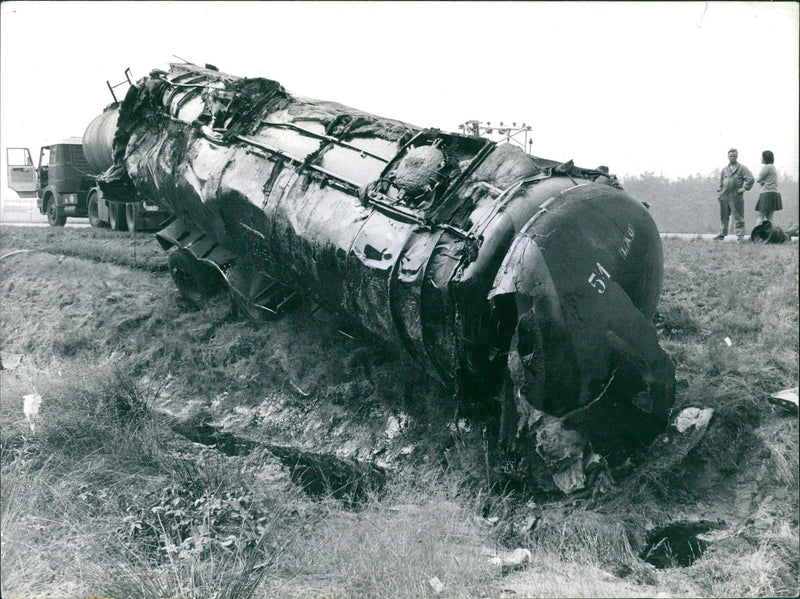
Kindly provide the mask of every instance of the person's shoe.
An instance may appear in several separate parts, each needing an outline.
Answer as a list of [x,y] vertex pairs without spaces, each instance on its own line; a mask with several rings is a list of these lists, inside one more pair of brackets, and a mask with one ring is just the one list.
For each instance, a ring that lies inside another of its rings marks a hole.
[[725,236],[723,235],[717,235],[714,239],[719,241],[720,240],[724,240]]
[[741,236],[741,235],[737,237],[737,242],[743,242],[744,240],[744,236]]

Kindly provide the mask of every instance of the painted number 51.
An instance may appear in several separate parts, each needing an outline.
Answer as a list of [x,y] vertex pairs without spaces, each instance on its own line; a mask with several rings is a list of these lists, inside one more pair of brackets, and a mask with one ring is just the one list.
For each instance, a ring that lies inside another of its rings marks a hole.
[[598,262],[594,271],[590,275],[587,282],[600,294],[604,293],[606,288],[607,282],[610,278],[610,274],[606,271],[602,265]]

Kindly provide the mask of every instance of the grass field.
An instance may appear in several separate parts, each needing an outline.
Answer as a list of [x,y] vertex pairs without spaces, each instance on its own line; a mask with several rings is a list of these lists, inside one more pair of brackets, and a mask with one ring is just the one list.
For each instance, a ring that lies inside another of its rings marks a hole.
[[[665,280],[656,323],[662,345],[677,364],[677,407],[712,407],[715,412],[705,437],[688,455],[619,469],[612,489],[598,497],[561,500],[495,484],[499,466],[477,419],[429,380],[380,346],[342,335],[340,323],[328,315],[297,312],[276,322],[257,324],[237,318],[224,296],[197,311],[179,299],[166,269],[166,258],[151,236],[99,230],[1,227],[0,232],[0,315],[2,451],[2,597],[229,598],[400,597],[759,597],[799,595],[798,414],[768,401],[770,393],[798,385],[798,245],[769,246],[676,239],[664,240]],[[683,519],[715,522],[706,551],[689,566],[658,569],[639,558],[650,530]],[[296,466],[302,458],[344,472],[358,459],[386,468],[385,484],[353,486],[305,478]],[[488,559],[518,547],[531,551],[530,566],[504,573]],[[37,417],[26,421],[23,396],[37,394],[42,398]]]

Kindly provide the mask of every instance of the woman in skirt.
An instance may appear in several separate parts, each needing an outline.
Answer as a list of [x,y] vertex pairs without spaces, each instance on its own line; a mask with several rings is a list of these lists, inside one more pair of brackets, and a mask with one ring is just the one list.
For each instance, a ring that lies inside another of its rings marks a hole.
[[761,186],[761,192],[755,208],[758,213],[757,225],[767,220],[772,222],[774,212],[782,209],[782,203],[781,196],[777,189],[778,176],[776,168],[774,166],[774,155],[772,151],[766,150],[762,152],[762,163],[764,165],[758,176],[757,181]]

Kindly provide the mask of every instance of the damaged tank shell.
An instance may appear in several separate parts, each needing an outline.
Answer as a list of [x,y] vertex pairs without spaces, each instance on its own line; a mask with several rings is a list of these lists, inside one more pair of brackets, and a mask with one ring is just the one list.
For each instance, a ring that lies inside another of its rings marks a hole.
[[663,430],[674,395],[674,366],[658,344],[651,322],[660,291],[663,265],[660,237],[645,206],[619,188],[592,182],[602,173],[527,155],[514,146],[385,119],[337,104],[294,96],[273,80],[240,78],[192,65],[172,65],[169,72],[155,71],[131,88],[121,106],[114,144],[115,162],[101,179],[105,189],[132,187],[169,210],[176,220],[156,237],[170,251],[173,274],[181,290],[198,300],[215,277],[225,283],[248,312],[278,314],[299,294],[360,322],[368,331],[404,352],[449,389],[478,389],[503,401],[502,440],[551,473],[557,487],[566,493],[586,485],[586,473],[601,454],[612,457],[623,447],[643,446]]

